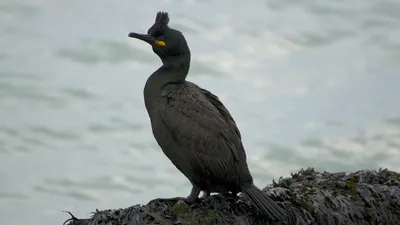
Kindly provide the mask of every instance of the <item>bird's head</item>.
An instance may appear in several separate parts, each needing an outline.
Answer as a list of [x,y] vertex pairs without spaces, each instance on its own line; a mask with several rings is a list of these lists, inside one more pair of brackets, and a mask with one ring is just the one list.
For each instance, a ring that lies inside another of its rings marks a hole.
[[169,16],[167,12],[158,12],[156,17],[155,22],[148,30],[147,34],[142,34],[133,32],[129,33],[129,37],[136,38],[146,42],[152,46],[154,52],[160,57],[162,61],[166,60],[168,58],[173,57],[173,58],[185,55],[190,55],[190,51],[185,38],[181,32],[177,30],[173,29],[168,26],[169,20]]

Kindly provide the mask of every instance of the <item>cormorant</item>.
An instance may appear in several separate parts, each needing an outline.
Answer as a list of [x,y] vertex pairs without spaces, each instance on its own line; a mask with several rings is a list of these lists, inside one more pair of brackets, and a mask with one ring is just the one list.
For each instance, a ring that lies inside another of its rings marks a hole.
[[194,203],[198,198],[199,192],[203,191],[204,197],[209,196],[210,192],[230,192],[235,195],[240,191],[245,193],[256,207],[265,215],[274,220],[284,220],[287,216],[286,212],[282,209],[262,191],[253,184],[253,179],[248,168],[245,151],[241,139],[241,135],[233,118],[217,96],[193,83],[185,80],[189,71],[191,55],[186,41],[182,33],[168,26],[169,20],[168,12],[158,12],[154,23],[146,34],[129,33],[129,37],[136,38],[146,42],[151,45],[154,52],[162,61],[163,65],[148,78],[144,88],[144,96],[145,104],[151,123],[153,134],[164,153],[177,168],[188,178],[192,185],[191,194],[186,198],[177,197],[162,200],[173,200],[182,199],[189,203]]

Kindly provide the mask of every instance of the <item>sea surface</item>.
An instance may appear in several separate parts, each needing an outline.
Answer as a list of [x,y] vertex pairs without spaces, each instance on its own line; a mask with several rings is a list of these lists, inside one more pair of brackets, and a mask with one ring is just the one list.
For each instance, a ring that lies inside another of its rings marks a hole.
[[143,100],[143,88],[148,76],[160,66],[160,61],[147,44],[127,37],[129,32],[147,32],[159,10],[169,11],[171,19],[170,26],[183,32],[192,50],[192,66],[188,79],[218,95],[235,118],[242,134],[248,157],[248,162],[257,185],[261,187],[302,168],[311,166],[320,171],[353,171],[383,167],[400,172],[400,0],[386,0],[321,1],[313,0],[254,0],[250,1],[228,0],[172,0],[164,1],[148,0],[90,1],[0,0],[0,217],[3,225],[45,225],[60,224],[69,217],[63,210],[70,210],[78,217],[88,217],[96,209],[120,208],[149,201],[157,197],[187,196],[190,191],[189,182],[164,155],[153,138]]

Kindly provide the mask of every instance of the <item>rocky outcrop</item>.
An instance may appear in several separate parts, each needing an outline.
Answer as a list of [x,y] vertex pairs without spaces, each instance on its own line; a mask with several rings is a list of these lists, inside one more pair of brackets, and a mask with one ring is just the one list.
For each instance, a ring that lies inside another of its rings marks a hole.
[[189,206],[182,201],[174,202],[162,202],[155,200],[151,201],[146,205],[136,205],[123,209],[113,209],[94,212],[92,218],[80,219],[73,217],[64,224],[73,225],[112,225],[171,224],[235,224],[239,225],[250,224],[291,224],[295,225],[308,224],[327,224],[331,225],[348,224],[365,224],[400,225],[400,174],[386,169],[377,171],[360,171],[353,173],[342,173],[316,172],[312,167],[306,170],[302,170],[288,178],[281,178],[279,182],[268,185],[264,190],[283,208],[288,212],[289,216],[288,220],[284,222],[273,222],[261,217],[243,195],[236,197],[224,195],[213,195],[195,204]]

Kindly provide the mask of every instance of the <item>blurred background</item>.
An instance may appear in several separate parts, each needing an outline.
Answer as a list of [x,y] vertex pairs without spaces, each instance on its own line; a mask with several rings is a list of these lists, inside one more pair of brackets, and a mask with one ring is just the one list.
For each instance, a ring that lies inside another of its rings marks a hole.
[[377,1],[373,0],[334,1],[300,0],[254,0],[250,1],[228,0],[170,0],[164,1],[148,0],[90,1],[0,0],[0,218],[4,225],[44,225],[59,224],[70,217],[61,210],[70,210],[78,217],[88,217],[95,209],[120,208],[148,201],[157,197],[187,196],[190,190],[189,183],[164,155],[153,138],[143,99],[143,88],[148,76],[160,66],[160,61],[147,44],[127,37],[130,31],[145,32],[153,24],[157,11],[164,10],[170,13],[172,27],[183,31],[192,51],[192,66],[188,79],[218,95],[233,115],[241,131],[248,156],[248,163],[258,186],[263,187],[282,176],[286,177],[303,167],[314,167],[319,171],[352,171],[385,167],[400,172],[400,2],[396,0]]

